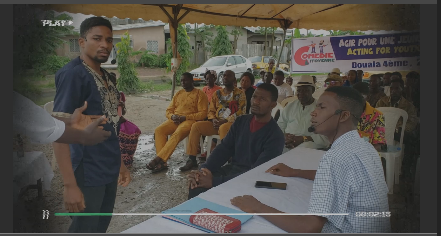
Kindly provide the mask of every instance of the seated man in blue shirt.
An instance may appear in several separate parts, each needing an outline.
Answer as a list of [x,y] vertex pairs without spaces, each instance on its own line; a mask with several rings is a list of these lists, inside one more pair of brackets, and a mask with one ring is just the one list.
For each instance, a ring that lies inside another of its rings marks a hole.
[[[278,126],[276,122],[271,116],[271,111],[277,105],[278,90],[273,84],[261,84],[256,89],[251,99],[251,115],[242,115],[236,119],[226,136],[218,146],[213,151],[207,161],[202,165],[200,170],[191,172],[188,176],[189,182],[189,194],[188,198],[190,199],[211,188],[221,184],[249,170],[278,156],[282,153],[284,145],[284,134]],[[223,166],[230,158],[232,156],[232,162]]]
[[[329,88],[322,94],[317,103],[316,108],[311,114],[313,132],[327,136],[332,145],[329,151],[324,154],[317,170],[306,170],[294,169],[280,163],[265,171],[273,174],[286,177],[297,177],[314,180],[309,206],[308,213],[317,215],[295,216],[261,216],[278,227],[290,233],[301,233],[305,232],[312,233],[387,233],[391,231],[389,219],[390,215],[388,203],[388,189],[384,179],[382,164],[375,148],[369,143],[360,138],[357,129],[359,118],[363,112],[364,102],[362,95],[353,88],[340,86]],[[251,196],[241,196],[231,199],[231,203],[247,213],[281,213],[283,212],[266,205]],[[335,213],[347,213],[350,215],[319,215],[322,213],[330,214]]]
[[[106,141],[93,146],[85,146],[77,144],[54,144],[54,151],[63,180],[64,188],[64,204],[67,211],[72,212],[99,213],[112,213],[116,197],[117,185],[127,186],[130,181],[130,173],[121,160],[121,155],[118,137],[120,116],[118,116],[118,109],[120,94],[107,71],[99,66],[107,61],[113,46],[113,36],[111,22],[101,17],[91,17],[83,21],[80,26],[79,46],[81,47],[81,55],[71,61],[58,71],[55,76],[56,92],[54,103],[53,116],[70,117],[77,107],[81,107],[86,100],[88,105],[84,112],[84,122],[88,123],[95,119],[105,115],[108,121],[103,125],[103,129],[112,133]],[[69,233],[105,233],[111,220],[111,216],[73,216],[72,223],[68,230]]]

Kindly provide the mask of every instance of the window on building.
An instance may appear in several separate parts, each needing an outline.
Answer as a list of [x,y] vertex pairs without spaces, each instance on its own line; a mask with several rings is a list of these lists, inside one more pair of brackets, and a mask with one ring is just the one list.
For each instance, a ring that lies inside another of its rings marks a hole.
[[147,50],[150,51],[157,53],[159,52],[158,41],[147,41]]
[[78,43],[78,39],[69,39],[70,51],[71,52],[80,52],[80,48]]

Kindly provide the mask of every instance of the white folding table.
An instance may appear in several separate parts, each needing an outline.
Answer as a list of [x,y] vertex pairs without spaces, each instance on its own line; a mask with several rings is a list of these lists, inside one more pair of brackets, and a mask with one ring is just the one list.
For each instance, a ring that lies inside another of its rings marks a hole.
[[[276,163],[284,163],[292,168],[316,170],[321,159],[325,152],[313,149],[302,147],[298,147],[288,152],[245,173],[231,180],[209,190],[199,195],[200,198],[228,207],[240,210],[229,202],[233,197],[245,195],[252,195],[265,204],[287,213],[306,213],[309,205],[310,196],[312,191],[313,181],[300,178],[287,178],[270,174],[264,172]],[[123,233],[206,233],[197,229],[166,219],[161,216],[156,216],[122,232]],[[240,233],[286,233],[259,216],[253,216],[253,218],[243,224]],[[253,187],[256,181],[282,182],[287,184],[287,190],[282,190],[257,188]]]

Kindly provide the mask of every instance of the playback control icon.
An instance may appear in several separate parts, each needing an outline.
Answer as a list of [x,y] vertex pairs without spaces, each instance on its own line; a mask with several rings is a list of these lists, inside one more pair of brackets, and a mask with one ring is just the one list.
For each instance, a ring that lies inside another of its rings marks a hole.
[[42,210],[43,212],[43,219],[47,219],[46,220],[49,218],[49,214],[50,214],[49,210]]

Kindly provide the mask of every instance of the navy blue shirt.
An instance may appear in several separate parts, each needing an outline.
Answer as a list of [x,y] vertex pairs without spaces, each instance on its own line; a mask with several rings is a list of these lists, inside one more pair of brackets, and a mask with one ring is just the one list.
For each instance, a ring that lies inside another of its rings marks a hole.
[[[87,109],[82,113],[86,115],[107,115],[117,113],[117,104],[112,104],[110,110],[108,103],[106,110],[102,100],[101,93],[93,75],[90,73],[82,63],[82,61],[79,57],[74,59],[58,71],[55,76],[56,92],[53,111],[55,115],[70,115],[74,112],[76,108],[83,106],[86,100],[88,104]],[[117,134],[119,131],[119,124],[112,122],[110,118],[107,123],[103,125],[104,130],[111,131],[111,136],[105,141],[99,144],[92,146],[85,146],[78,144],[70,144],[70,151],[73,170],[75,170],[83,160],[84,172],[85,186],[101,186],[117,180],[121,164],[121,156],[119,142]],[[113,95],[119,99],[119,93]],[[115,93],[115,90],[111,90],[110,93]],[[107,82],[114,86],[112,82]],[[105,108],[106,112],[102,112]]]
[[202,164],[200,168],[206,168],[212,172],[218,170],[227,162],[230,157],[232,157],[232,164],[234,169],[236,170],[240,169],[239,173],[227,176],[213,177],[213,186],[216,186],[233,178],[270,160],[282,154],[285,143],[284,135],[274,119],[272,119],[265,125],[254,133],[250,132],[250,124],[254,115],[242,115],[237,118],[231,127],[225,138],[221,142],[212,152],[206,163]]

